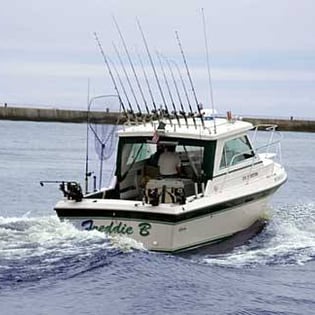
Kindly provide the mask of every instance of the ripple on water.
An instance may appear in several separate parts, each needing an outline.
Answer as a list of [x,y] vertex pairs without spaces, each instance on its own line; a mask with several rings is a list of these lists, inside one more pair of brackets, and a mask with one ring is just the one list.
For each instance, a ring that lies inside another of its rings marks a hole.
[[113,258],[134,249],[139,250],[143,249],[140,244],[130,239],[122,237],[117,237],[109,238],[103,233],[95,231],[79,231],[72,224],[65,222],[61,222],[55,217],[25,218],[4,218],[0,217],[0,282],[2,287],[20,282],[28,282],[37,281],[48,277],[66,278],[73,277],[84,272],[110,264]]

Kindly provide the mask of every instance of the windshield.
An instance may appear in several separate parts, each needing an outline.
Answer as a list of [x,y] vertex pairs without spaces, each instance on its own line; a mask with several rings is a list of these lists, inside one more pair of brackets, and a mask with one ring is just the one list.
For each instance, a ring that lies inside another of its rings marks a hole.
[[221,161],[220,164],[220,169],[225,168],[239,163],[254,156],[254,153],[252,148],[247,137],[248,136],[242,136],[231,140],[229,140],[224,144]]
[[215,141],[205,141],[194,139],[166,138],[160,139],[159,143],[153,143],[151,138],[145,137],[128,137],[120,139],[117,160],[117,169],[116,174],[121,176],[122,180],[133,169],[138,169],[141,167],[158,167],[158,162],[160,154],[164,151],[167,146],[171,145],[175,147],[174,151],[179,157],[182,170],[182,176],[191,178],[194,177],[198,177],[204,174],[208,177],[212,177],[213,165],[213,161],[216,143]]

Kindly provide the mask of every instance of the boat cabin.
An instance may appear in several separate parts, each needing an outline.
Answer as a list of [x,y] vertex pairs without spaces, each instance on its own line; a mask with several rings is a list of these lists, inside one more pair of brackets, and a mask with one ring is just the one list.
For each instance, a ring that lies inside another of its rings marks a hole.
[[[152,135],[155,131],[145,132],[120,132],[116,163],[116,186],[106,192],[103,198],[127,200],[143,200],[154,205],[161,203],[185,203],[186,197],[204,193],[207,185],[214,177],[251,165],[256,157],[252,146],[246,132],[252,126],[248,123],[240,122],[247,125],[246,131],[231,132],[228,128],[220,130],[214,135],[200,135],[196,139],[196,131],[194,135],[176,132],[176,135],[161,133],[156,141]],[[179,157],[180,165],[178,173],[171,176],[165,176],[160,172],[159,157],[168,146],[174,147],[174,153]],[[95,198],[95,193],[91,197]]]

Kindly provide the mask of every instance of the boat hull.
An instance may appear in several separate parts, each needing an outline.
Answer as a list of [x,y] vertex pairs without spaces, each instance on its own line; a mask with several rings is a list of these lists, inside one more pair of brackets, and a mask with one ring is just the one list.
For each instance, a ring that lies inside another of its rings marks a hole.
[[74,216],[63,216],[59,214],[60,218],[68,221],[74,224],[77,228],[85,230],[97,230],[113,236],[117,235],[129,237],[143,244],[148,250],[166,252],[180,252],[194,249],[224,240],[238,233],[247,229],[256,222],[266,219],[268,212],[268,205],[267,207],[268,195],[245,203],[230,207],[213,212],[175,222],[164,220],[153,220],[141,218],[134,218],[126,217],[119,215],[114,217],[112,210],[110,216],[90,216],[86,215],[78,217]]

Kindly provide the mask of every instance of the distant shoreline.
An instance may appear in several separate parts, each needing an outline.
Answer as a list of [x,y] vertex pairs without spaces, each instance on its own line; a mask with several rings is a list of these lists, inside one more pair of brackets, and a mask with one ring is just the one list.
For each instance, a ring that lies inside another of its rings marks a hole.
[[[27,121],[59,122],[70,123],[86,123],[87,120],[88,112],[83,110],[54,109],[38,108],[14,107],[10,106],[0,107],[0,120]],[[278,125],[278,130],[287,131],[310,132],[315,132],[315,120],[305,120],[290,118],[292,119],[282,119],[243,117],[243,120],[253,123],[254,125],[261,124],[274,124]],[[123,120],[121,113],[109,112],[99,112],[93,111],[89,113],[91,121],[102,123],[113,124],[117,123],[118,119]]]

